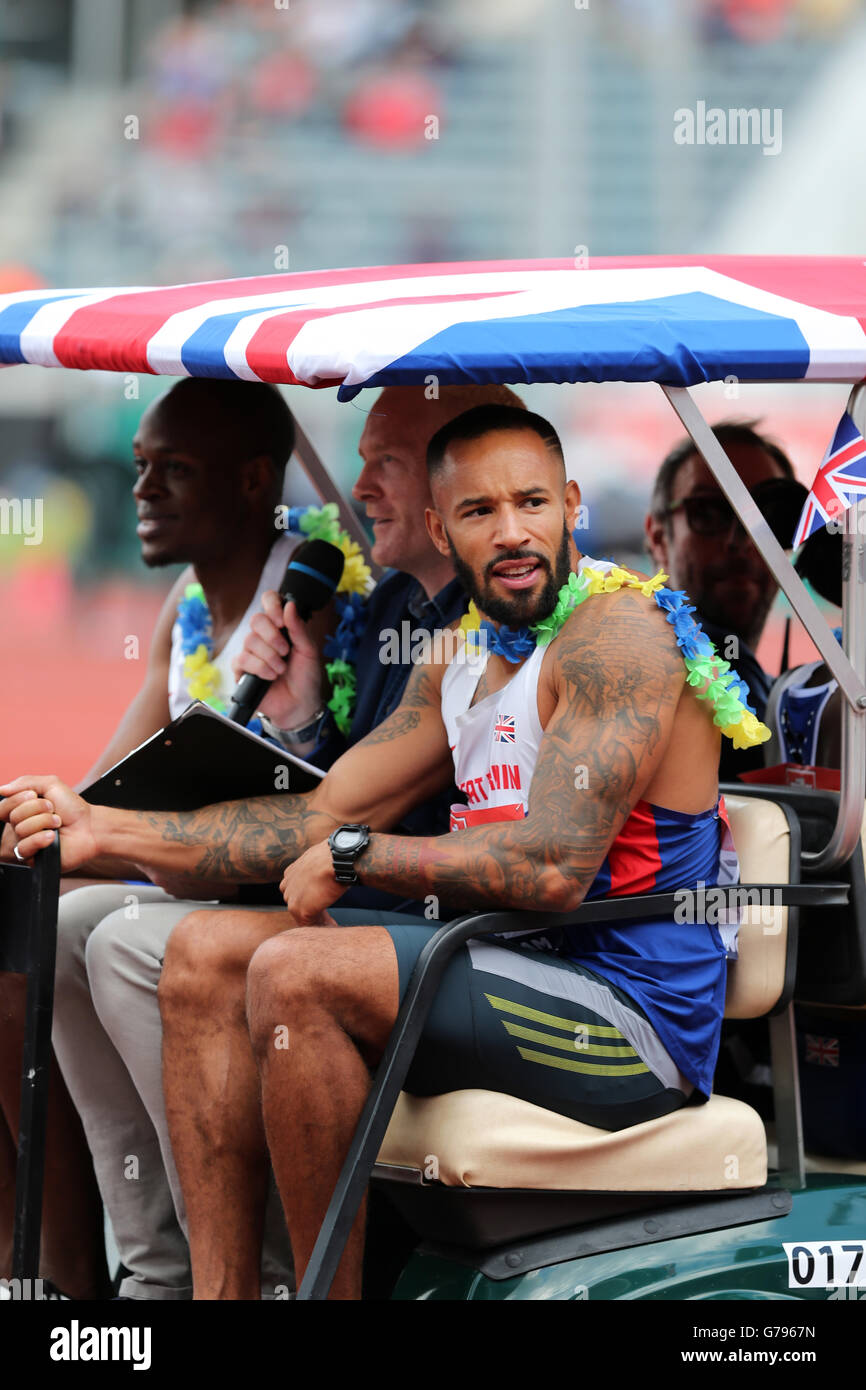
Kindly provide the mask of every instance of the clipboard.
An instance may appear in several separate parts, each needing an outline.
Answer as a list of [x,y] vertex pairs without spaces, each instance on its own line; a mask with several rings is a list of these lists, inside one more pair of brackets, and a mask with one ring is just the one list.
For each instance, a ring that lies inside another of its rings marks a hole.
[[201,701],[194,701],[182,714],[139,746],[79,794],[89,803],[119,809],[146,811],[186,811],[223,801],[311,790],[322,778],[324,772],[224,716]]

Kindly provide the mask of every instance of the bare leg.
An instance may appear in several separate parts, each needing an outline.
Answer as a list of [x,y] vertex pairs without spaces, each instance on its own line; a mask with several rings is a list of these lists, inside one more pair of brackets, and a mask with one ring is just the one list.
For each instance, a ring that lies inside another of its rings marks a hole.
[[[82,1126],[52,1054],[49,1084],[40,1271],[73,1299],[107,1298],[110,1287],[105,1252],[103,1211]],[[0,1164],[0,1223],[0,1250],[11,1252],[15,1170],[20,1110],[21,1058],[25,1022],[26,978],[21,975],[0,974],[0,1127],[4,1131]]]
[[170,935],[158,992],[163,1023],[163,1085],[172,1149],[185,1200],[195,1299],[259,1299],[262,1235],[270,1166],[262,1124],[259,1083],[246,1023],[245,1000],[247,968],[255,950],[267,938],[286,929],[286,912],[212,911],[190,913]]
[[[266,942],[256,951],[248,975],[248,1022],[261,1078],[264,1123],[272,1161],[289,1228],[298,1283],[304,1272],[371,1084],[369,1070],[382,1056],[399,1008],[398,962],[390,936],[382,927],[298,928]],[[360,1211],[330,1294],[333,1299],[360,1299],[365,1212]]]

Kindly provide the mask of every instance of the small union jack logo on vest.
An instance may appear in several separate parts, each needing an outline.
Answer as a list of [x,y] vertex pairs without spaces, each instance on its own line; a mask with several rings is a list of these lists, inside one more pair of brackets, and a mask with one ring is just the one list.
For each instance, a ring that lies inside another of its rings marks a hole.
[[494,741],[500,743],[507,743],[514,744],[516,741],[516,728],[515,730],[516,717],[505,714],[498,714],[496,723],[494,727]]

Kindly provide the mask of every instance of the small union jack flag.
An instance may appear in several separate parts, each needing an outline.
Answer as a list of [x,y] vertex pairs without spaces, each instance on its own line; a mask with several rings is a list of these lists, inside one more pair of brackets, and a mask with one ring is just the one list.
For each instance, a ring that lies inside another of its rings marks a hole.
[[494,727],[494,742],[509,743],[514,744],[516,741],[515,716],[498,714],[496,723]]
[[843,415],[830,446],[812,484],[799,521],[793,543],[795,548],[831,519],[838,517],[866,493],[866,442],[847,411]]
[[815,1035],[805,1034],[806,1049],[805,1062],[834,1067],[839,1067],[839,1039],[815,1036]]

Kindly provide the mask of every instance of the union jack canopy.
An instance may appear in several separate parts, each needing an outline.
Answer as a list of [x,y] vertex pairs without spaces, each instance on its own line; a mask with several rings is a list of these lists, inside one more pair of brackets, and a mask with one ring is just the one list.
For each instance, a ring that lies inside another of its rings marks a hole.
[[296,273],[160,288],[24,290],[0,297],[0,363],[256,380],[321,387],[337,385],[344,400],[364,387],[425,382],[504,382],[653,381],[682,386],[731,377],[744,381],[820,379],[854,383],[866,377],[866,262],[858,258],[668,257],[428,264]]

